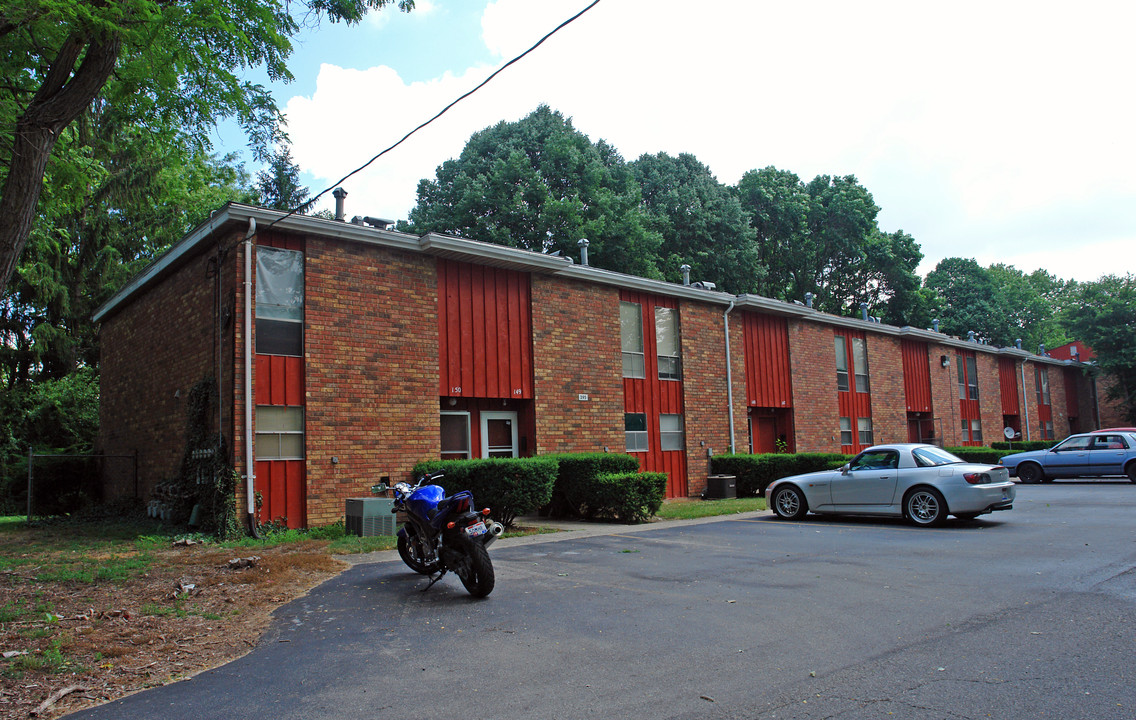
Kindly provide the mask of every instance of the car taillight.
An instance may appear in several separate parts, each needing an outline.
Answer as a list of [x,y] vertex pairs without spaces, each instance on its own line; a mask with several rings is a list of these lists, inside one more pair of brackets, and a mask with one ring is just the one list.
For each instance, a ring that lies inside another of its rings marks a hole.
[[981,484],[989,481],[990,479],[988,473],[964,473],[963,478],[970,484]]

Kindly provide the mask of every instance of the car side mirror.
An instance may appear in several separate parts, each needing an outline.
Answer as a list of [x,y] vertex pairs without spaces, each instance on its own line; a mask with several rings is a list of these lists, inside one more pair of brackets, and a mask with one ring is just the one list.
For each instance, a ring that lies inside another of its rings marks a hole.
[[841,474],[844,475],[849,475],[850,473],[851,468],[850,467],[850,463],[847,463],[841,467]]

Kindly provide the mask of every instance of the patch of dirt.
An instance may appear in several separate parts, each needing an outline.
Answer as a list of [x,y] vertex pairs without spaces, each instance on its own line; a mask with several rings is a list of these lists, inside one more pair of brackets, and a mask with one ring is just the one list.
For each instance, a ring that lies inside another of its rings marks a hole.
[[[41,583],[15,572],[0,573],[0,610],[20,608],[19,619],[0,622],[0,653],[28,653],[0,660],[0,718],[55,717],[152,687],[183,679],[238,658],[251,650],[268,624],[272,611],[346,568],[348,564],[329,555],[321,542],[312,541],[283,547],[251,550],[223,550],[203,545],[176,547],[157,552],[158,560],[145,575],[126,581]],[[260,556],[241,567],[230,567],[230,560],[254,557]],[[39,607],[50,607],[50,611],[28,612]]]

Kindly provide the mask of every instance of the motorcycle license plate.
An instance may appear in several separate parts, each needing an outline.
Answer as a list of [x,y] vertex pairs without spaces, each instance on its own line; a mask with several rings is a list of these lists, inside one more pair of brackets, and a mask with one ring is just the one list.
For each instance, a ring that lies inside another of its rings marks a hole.
[[486,533],[488,529],[484,523],[480,521],[466,528],[467,534],[471,537],[477,537]]

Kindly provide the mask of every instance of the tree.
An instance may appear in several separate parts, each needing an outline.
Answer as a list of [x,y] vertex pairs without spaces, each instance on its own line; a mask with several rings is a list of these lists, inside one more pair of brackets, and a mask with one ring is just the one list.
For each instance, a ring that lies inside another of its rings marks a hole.
[[1129,422],[1136,423],[1136,276],[1129,274],[1125,276],[1107,275],[1094,282],[1080,283],[1075,290],[1075,302],[1071,302],[1064,317],[1069,335],[1093,349],[1099,366],[1105,375],[1113,381],[1108,384],[1108,397],[1121,405]]
[[720,290],[736,294],[758,292],[765,274],[753,239],[755,235],[736,195],[714,178],[709,169],[689,153],[672,157],[664,153],[644,155],[629,165],[639,183],[645,205],[652,213],[655,227],[661,235],[660,264],[668,279],[678,281],[683,263],[690,265],[693,279],[714,281]]
[[793,258],[800,250],[799,246],[804,240],[810,203],[810,198],[797,174],[770,166],[760,170],[751,170],[743,175],[735,191],[754,231],[759,263],[766,268],[766,274],[758,289],[759,294],[773,298],[789,300],[791,296]]
[[[0,93],[0,287],[7,286],[32,229],[50,155],[64,132],[103,91],[113,73],[121,89],[118,98],[128,113],[161,125],[177,121],[186,136],[195,138],[200,150],[208,149],[207,131],[219,118],[236,117],[260,154],[278,135],[279,112],[266,87],[239,79],[240,69],[263,66],[271,79],[290,79],[285,61],[291,50],[291,40],[300,27],[283,0],[12,0],[0,8],[0,77],[6,78]],[[396,0],[309,0],[306,6],[309,19],[358,22],[367,11],[380,8]],[[400,9],[411,10],[414,0],[397,0]]]
[[276,210],[289,211],[298,208],[301,214],[306,214],[309,209],[308,199],[310,194],[309,188],[299,185],[300,168],[293,162],[289,146],[285,143],[273,155],[267,169],[260,171],[257,175],[256,188],[260,196],[260,204]]
[[980,338],[990,338],[996,336],[996,286],[989,272],[973,259],[945,258],[927,276],[924,284],[942,300],[943,306],[940,321],[940,331],[959,337],[968,337],[968,333],[973,332]]
[[571,120],[543,105],[517,122],[502,122],[473,134],[458,159],[446,161],[437,169],[436,179],[419,181],[417,203],[399,229],[416,233],[442,232],[476,240],[541,252],[560,252],[574,257],[579,239],[589,239],[590,264],[652,278],[663,277],[655,259],[662,238],[650,228],[651,219],[643,208],[639,186],[623,158],[603,140],[595,143],[572,126]]
[[1025,349],[1033,349],[1043,344],[1047,347],[1056,347],[1068,341],[1058,321],[1058,314],[1054,302],[1060,296],[1059,289],[1065,284],[1042,269],[1028,275],[1015,267],[1003,264],[993,264],[987,269],[996,287],[994,329],[989,340],[994,344],[1010,347],[1020,338]]

